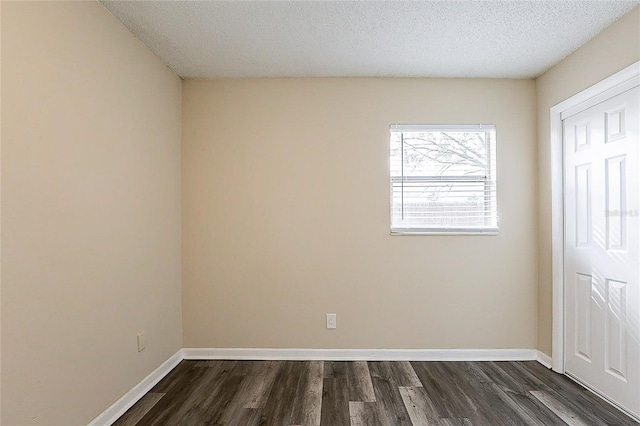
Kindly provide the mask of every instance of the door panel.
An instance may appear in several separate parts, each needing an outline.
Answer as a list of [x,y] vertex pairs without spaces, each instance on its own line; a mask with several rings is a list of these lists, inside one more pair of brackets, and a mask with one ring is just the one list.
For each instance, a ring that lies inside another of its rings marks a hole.
[[576,237],[576,247],[588,247],[591,239],[591,187],[590,183],[591,167],[591,163],[576,166],[575,186],[576,200],[575,211]]
[[607,249],[612,250],[626,250],[625,237],[626,239],[626,232],[625,228],[626,222],[626,215],[620,214],[610,214],[613,212],[624,212],[626,209],[626,155],[606,159],[606,188],[607,211],[611,213],[606,216],[607,224],[606,228],[607,244]]
[[622,380],[626,380],[626,372],[628,363],[627,356],[627,335],[626,331],[627,317],[626,313],[627,309],[626,297],[627,283],[613,280],[607,280],[607,285],[608,301],[606,313],[606,328],[605,333],[606,337],[605,348],[605,365],[606,371]]
[[565,243],[565,371],[640,418],[640,176],[639,124],[640,120],[640,87],[636,87],[564,119]]
[[591,362],[591,306],[592,280],[592,276],[576,273],[575,292],[575,301],[576,311],[574,328],[576,337],[575,342],[575,355],[582,357],[586,362]]

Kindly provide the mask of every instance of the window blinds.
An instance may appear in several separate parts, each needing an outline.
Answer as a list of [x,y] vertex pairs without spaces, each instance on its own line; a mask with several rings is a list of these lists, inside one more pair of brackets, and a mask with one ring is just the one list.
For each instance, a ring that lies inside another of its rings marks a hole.
[[390,129],[390,180],[391,202],[391,233],[498,233],[497,204],[495,130],[493,125],[456,125],[444,126],[422,125],[392,125]]

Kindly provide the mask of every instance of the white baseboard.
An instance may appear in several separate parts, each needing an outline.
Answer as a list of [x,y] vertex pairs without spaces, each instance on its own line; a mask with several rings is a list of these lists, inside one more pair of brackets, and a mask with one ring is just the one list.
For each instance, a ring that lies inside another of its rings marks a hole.
[[175,367],[183,360],[183,350],[179,351],[162,364],[112,405],[94,419],[88,426],[106,426],[112,424],[140,399]]
[[533,349],[283,349],[275,348],[271,349],[261,348],[184,348],[183,353],[184,359],[199,360],[297,360],[362,361],[515,361],[538,360],[537,351]]
[[547,355],[544,353],[538,350],[536,356],[536,360],[544,366],[550,369],[552,368],[552,358]]

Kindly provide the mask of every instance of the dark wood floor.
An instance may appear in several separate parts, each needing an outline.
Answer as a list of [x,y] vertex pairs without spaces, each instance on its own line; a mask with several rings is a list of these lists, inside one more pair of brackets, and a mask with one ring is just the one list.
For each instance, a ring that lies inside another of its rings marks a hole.
[[639,425],[628,417],[564,376],[556,374],[536,362],[391,362],[254,361],[183,361],[114,424],[119,426],[128,425],[284,425],[370,426],[381,425],[582,425]]

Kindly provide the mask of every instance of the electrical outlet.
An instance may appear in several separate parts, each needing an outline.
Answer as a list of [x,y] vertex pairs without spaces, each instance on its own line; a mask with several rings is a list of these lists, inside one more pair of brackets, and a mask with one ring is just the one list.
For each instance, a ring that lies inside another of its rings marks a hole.
[[138,352],[139,352],[143,351],[146,347],[146,339],[145,332],[143,331],[137,334],[137,342]]
[[326,317],[326,328],[329,329],[335,329],[337,326],[337,321],[336,314],[334,313],[328,313]]

